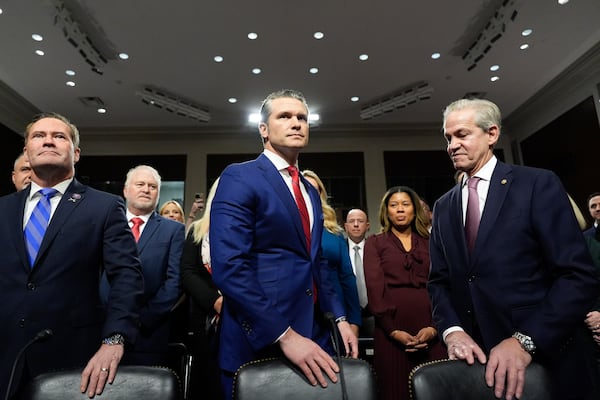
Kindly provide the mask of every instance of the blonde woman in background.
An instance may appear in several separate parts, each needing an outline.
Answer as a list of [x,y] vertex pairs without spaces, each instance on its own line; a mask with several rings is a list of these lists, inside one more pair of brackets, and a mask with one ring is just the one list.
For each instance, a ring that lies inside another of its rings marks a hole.
[[197,395],[206,396],[211,399],[221,399],[219,373],[216,358],[218,316],[221,311],[223,298],[211,279],[211,265],[209,241],[208,237],[211,205],[219,180],[218,178],[213,184],[206,200],[204,213],[201,218],[190,225],[183,251],[181,262],[181,271],[182,283],[185,293],[191,298],[190,329],[193,333],[192,351],[196,362],[195,375],[193,380],[198,390]]
[[159,210],[159,214],[164,217],[173,220],[177,221],[184,224],[183,209],[177,201],[173,200],[169,200],[162,205]]
[[[302,174],[317,190],[320,196],[324,218],[324,228],[321,240],[322,250],[322,256],[327,260],[329,267],[326,278],[333,282],[337,295],[343,304],[346,313],[346,317],[354,334],[358,336],[359,330],[362,320],[356,283],[356,279],[354,275],[349,254],[347,242],[343,234],[345,230],[338,224],[335,211],[328,203],[328,196],[325,187],[323,183],[316,173],[310,170],[304,170]],[[327,321],[323,327],[325,334],[330,331],[329,325]],[[323,337],[328,338],[327,333]],[[324,345],[329,343],[319,343]]]

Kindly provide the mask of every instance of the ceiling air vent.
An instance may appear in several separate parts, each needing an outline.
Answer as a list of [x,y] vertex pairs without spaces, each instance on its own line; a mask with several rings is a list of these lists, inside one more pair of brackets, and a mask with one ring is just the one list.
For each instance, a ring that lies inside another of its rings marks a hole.
[[98,97],[79,97],[79,100],[87,107],[95,109],[102,108],[105,106],[103,101]]

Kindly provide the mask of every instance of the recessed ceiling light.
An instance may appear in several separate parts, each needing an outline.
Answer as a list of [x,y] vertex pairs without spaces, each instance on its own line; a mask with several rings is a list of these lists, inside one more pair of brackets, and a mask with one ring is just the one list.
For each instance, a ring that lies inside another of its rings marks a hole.
[[318,31],[313,34],[313,37],[318,40],[322,39],[324,37],[324,33]]
[[237,101],[237,98],[232,97],[228,99],[228,102],[232,104],[237,103],[238,99]]
[[359,97],[358,96],[354,96],[349,99],[353,102],[357,102],[359,101]]
[[532,34],[532,29],[528,29],[530,28],[523,30],[521,34],[522,36],[526,37]]
[[520,45],[520,49],[523,50],[525,50],[529,48],[529,44],[525,44],[527,43]]
[[431,58],[435,60],[440,58],[441,56],[442,55],[438,52],[434,52],[431,56]]
[[248,121],[252,123],[256,123],[260,122],[260,118],[261,118],[259,113],[253,113],[249,115],[248,120]]
[[67,86],[72,87],[76,86],[76,83],[72,81],[67,81],[66,84]]
[[224,58],[222,56],[216,55],[218,56],[214,56],[214,58],[213,58],[215,62],[220,63],[224,61]]
[[359,60],[364,61],[368,60],[369,56],[366,54],[362,54],[360,55],[359,56]]
[[320,115],[316,113],[312,113],[308,115],[308,120],[311,121],[315,122],[320,120]]
[[67,70],[66,69],[65,74],[69,76],[74,76],[76,75],[75,71],[71,70]]
[[37,42],[43,41],[43,37],[41,35],[37,34],[32,34],[32,39],[35,41],[39,41]]
[[97,112],[101,114],[105,114],[107,111],[107,109],[103,108],[99,108],[98,107]]
[[558,4],[561,5],[567,4],[569,1],[570,0],[558,0]]
[[0,9],[0,14],[4,13],[3,12],[1,8]]
[[118,54],[120,55],[118,55],[121,60],[125,60],[129,59],[129,55],[126,53],[122,53],[124,52],[120,53]]
[[44,51],[38,49],[38,50],[35,51],[35,55],[36,54],[40,56],[43,56],[45,54]]
[[489,79],[493,82],[499,81],[498,80],[500,79],[499,76],[494,76]]
[[319,69],[315,67],[313,67],[309,69],[309,72],[312,74],[317,74],[319,71]]
[[262,72],[260,68],[253,68],[252,71],[253,74],[257,75],[261,73]]
[[247,37],[249,38],[247,39],[254,40],[258,38],[258,34],[254,32],[249,32],[251,33],[248,33]]
[[494,65],[490,66],[490,71],[498,71],[500,69],[499,65]]

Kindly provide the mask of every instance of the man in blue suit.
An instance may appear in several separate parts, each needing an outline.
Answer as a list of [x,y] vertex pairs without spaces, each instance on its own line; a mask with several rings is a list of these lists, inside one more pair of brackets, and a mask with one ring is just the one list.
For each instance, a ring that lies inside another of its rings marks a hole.
[[[270,94],[263,102],[259,130],[264,146],[264,153],[253,161],[228,166],[223,172],[212,204],[210,228],[210,245],[213,279],[224,295],[220,334],[219,361],[222,372],[224,393],[230,398],[233,373],[244,363],[275,354],[282,354],[301,369],[311,384],[327,385],[324,373],[334,382],[339,368],[330,356],[311,339],[316,312],[331,312],[337,321],[347,353],[356,358],[358,341],[345,318],[342,304],[336,296],[331,282],[321,278],[321,272],[325,267],[321,258],[320,240],[323,228],[323,216],[318,192],[300,175],[297,190],[301,192],[301,200],[295,195],[293,174],[297,175],[298,154],[308,143],[308,109],[304,97],[298,91],[284,90]],[[297,201],[306,203],[305,231]],[[289,166],[297,168],[289,172]]]
[[[157,170],[147,165],[140,165],[130,170],[127,175],[123,191],[127,208],[126,217],[130,224],[136,240],[144,278],[145,289],[139,322],[140,331],[133,348],[125,353],[122,363],[137,365],[158,365],[165,362],[168,350],[171,310],[181,295],[180,272],[180,260],[185,239],[184,224],[162,217],[155,212],[160,194],[161,178]],[[107,303],[110,287],[106,274],[103,274],[101,290],[103,300]],[[139,221],[137,227],[134,221]]]
[[[434,319],[446,342],[449,358],[486,363],[485,380],[499,398],[503,396],[508,400],[522,395],[526,368],[534,360],[547,366],[559,388],[559,399],[591,399],[595,371],[591,357],[591,339],[585,334],[584,317],[599,294],[599,284],[587,249],[566,194],[557,176],[550,171],[504,164],[495,158],[492,152],[500,134],[501,117],[498,107],[490,101],[477,99],[463,99],[450,104],[444,112],[444,134],[447,141],[447,151],[456,169],[466,172],[462,181],[437,201],[433,213],[433,229],[430,241],[431,270],[428,288],[432,299]],[[466,238],[465,219],[472,220],[471,210],[475,213],[479,225],[470,249]],[[469,180],[477,183],[471,190]]]
[[[134,241],[125,218],[123,201],[119,197],[92,189],[74,180],[74,166],[80,155],[78,129],[64,117],[57,114],[42,114],[26,127],[24,154],[32,169],[30,186],[19,192],[0,198],[0,208],[4,213],[0,226],[0,327],[0,344],[0,397],[5,397],[12,365],[20,349],[41,330],[50,329],[54,334],[45,343],[36,343],[29,347],[17,365],[11,395],[30,378],[46,371],[81,366],[82,370],[81,386],[72,389],[86,391],[89,397],[100,394],[107,382],[112,383],[124,351],[124,344],[133,342],[137,334],[138,311],[143,291],[143,281]],[[23,237],[30,220],[39,222],[42,197],[48,206],[49,223],[45,231],[38,231],[40,243],[35,244]],[[112,288],[107,308],[102,306],[98,288],[103,269],[107,274]],[[51,193],[45,196],[40,189]]]

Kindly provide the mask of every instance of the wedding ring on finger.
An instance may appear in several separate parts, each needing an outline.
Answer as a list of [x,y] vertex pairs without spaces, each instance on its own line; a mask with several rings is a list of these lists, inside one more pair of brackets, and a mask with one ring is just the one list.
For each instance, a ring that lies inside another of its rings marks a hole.
[[108,368],[101,368],[101,372],[108,372]]

